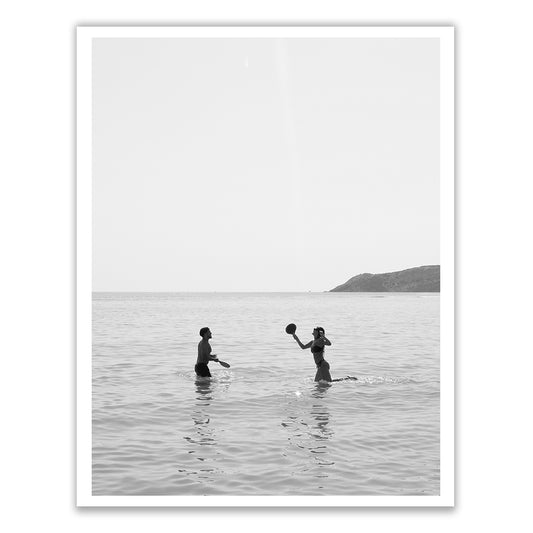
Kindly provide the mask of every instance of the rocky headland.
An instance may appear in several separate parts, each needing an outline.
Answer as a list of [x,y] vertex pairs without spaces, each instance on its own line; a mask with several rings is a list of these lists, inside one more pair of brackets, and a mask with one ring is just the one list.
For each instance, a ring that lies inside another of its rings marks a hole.
[[332,289],[330,292],[440,292],[440,265],[427,265],[394,272],[377,274],[365,273],[354,276],[344,283]]

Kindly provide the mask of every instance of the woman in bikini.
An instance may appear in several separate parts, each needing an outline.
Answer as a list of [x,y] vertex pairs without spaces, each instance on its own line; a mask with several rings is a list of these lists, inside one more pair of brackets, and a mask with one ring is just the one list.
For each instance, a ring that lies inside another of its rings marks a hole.
[[317,371],[314,382],[323,381],[331,382],[330,365],[324,358],[324,347],[332,344],[325,336],[325,330],[321,327],[316,327],[313,331],[314,340],[304,345],[296,335],[295,333],[291,334],[301,348],[304,349],[311,348],[315,363],[317,367]]

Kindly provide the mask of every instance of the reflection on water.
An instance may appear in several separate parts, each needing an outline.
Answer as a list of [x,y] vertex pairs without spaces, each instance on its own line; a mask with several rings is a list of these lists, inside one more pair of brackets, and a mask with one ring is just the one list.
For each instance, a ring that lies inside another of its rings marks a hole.
[[311,395],[314,399],[311,410],[311,415],[316,423],[311,428],[310,436],[318,441],[314,447],[310,447],[310,452],[314,454],[315,461],[320,471],[315,474],[315,477],[324,478],[328,478],[327,468],[323,468],[336,464],[329,457],[327,444],[329,439],[334,435],[333,431],[329,425],[330,421],[330,413],[326,401],[315,401],[318,400],[324,400],[329,389],[329,385],[318,384]]
[[326,397],[330,386],[318,382],[307,400],[298,400],[289,407],[288,411],[292,413],[281,424],[288,432],[289,446],[282,455],[287,457],[292,456],[300,466],[300,472],[315,478],[328,478],[328,468],[336,463],[330,458],[329,441],[334,434],[332,427],[330,426],[331,416]]
[[195,380],[195,393],[194,404],[191,412],[191,416],[193,424],[189,435],[182,437],[187,442],[189,450],[186,452],[201,463],[201,468],[195,469],[178,469],[178,471],[193,477],[197,480],[206,483],[213,481],[215,474],[220,473],[220,469],[214,465],[219,453],[216,449],[216,431],[214,426],[211,421],[211,411],[214,394],[214,387],[211,379],[199,378]]
[[187,440],[201,446],[215,444],[213,427],[209,425],[210,421],[210,407],[213,399],[211,381],[210,379],[197,379],[195,383],[196,393],[194,406],[191,414],[196,434],[194,438],[187,436],[183,437]]

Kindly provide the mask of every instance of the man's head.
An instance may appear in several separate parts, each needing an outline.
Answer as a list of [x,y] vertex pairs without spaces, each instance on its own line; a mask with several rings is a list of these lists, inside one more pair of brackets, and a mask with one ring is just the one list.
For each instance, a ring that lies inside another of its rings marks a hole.
[[210,330],[208,327],[202,327],[199,332],[200,336],[204,339],[208,339],[212,337]]

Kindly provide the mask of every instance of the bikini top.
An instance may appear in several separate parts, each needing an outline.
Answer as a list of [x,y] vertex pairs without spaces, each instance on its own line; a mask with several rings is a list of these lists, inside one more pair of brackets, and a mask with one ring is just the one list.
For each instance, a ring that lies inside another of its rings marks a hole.
[[324,350],[324,346],[313,345],[311,348],[311,351],[313,354],[323,352]]

